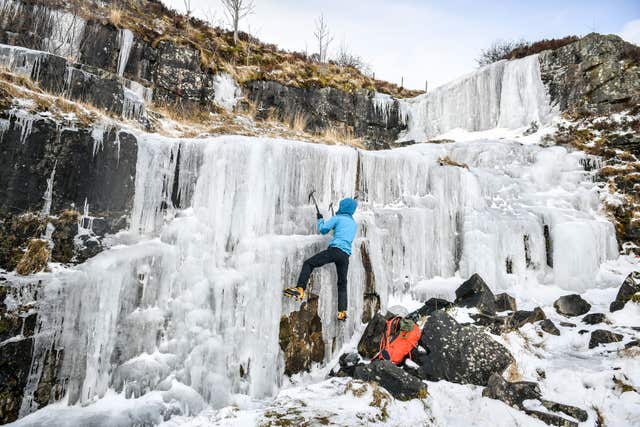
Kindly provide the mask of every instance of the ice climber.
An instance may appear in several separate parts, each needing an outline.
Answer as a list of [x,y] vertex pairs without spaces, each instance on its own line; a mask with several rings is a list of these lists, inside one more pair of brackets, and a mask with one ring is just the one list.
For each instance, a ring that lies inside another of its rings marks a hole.
[[338,320],[345,321],[347,317],[347,279],[349,260],[351,253],[352,242],[357,232],[357,225],[352,216],[357,208],[357,201],[352,198],[346,198],[340,201],[338,213],[326,222],[321,214],[317,212],[317,230],[322,234],[326,234],[333,230],[334,234],[328,248],[304,261],[297,283],[297,287],[284,289],[285,296],[293,297],[299,300],[303,300],[310,275],[315,268],[331,263],[336,264],[338,296]]

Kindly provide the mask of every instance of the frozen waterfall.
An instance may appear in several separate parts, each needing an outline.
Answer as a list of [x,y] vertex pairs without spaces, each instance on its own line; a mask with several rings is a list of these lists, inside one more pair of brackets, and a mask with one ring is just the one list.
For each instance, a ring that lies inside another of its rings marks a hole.
[[[114,389],[153,407],[173,400],[183,414],[197,412],[204,402],[220,408],[236,393],[257,397],[272,395],[282,383],[283,362],[278,339],[280,316],[298,308],[299,303],[282,300],[281,289],[293,283],[304,258],[325,247],[329,238],[314,233],[315,213],[307,198],[313,188],[322,207],[358,192],[361,197],[356,219],[360,225],[349,272],[349,321],[342,326],[335,321],[336,305],[335,272],[330,268],[317,271],[312,291],[319,294],[327,362],[360,327],[365,277],[360,250],[367,246],[383,308],[390,294],[402,292],[401,285],[408,280],[410,287],[423,279],[480,273],[495,290],[534,280],[578,291],[593,286],[600,263],[618,255],[613,225],[599,215],[599,189],[581,163],[587,154],[502,141],[420,145],[384,152],[364,152],[353,149],[262,138],[239,137],[181,140],[140,134],[135,197],[130,230],[117,236],[116,245],[74,270],[54,273],[45,288],[31,374],[21,413],[30,413],[39,371],[50,348],[64,348],[61,378],[68,378],[64,385],[69,403],[92,401]],[[512,102],[506,97],[486,100],[496,107],[487,111],[477,125],[521,116],[499,114],[498,102]],[[447,157],[468,167],[444,166],[440,159]],[[497,73],[503,62],[484,72]]]
[[545,123],[549,121],[552,113],[547,93],[540,77],[538,54],[520,59],[493,63],[423,95],[407,100],[401,100],[401,109],[407,122],[407,131],[399,137],[402,142],[412,140],[420,142],[457,128],[471,131],[485,130],[497,127],[514,129],[529,126],[532,122]]

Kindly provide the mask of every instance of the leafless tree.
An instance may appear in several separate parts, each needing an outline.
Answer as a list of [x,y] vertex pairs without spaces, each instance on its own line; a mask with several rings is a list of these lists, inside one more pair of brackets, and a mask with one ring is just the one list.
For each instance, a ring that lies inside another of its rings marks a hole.
[[184,5],[185,9],[185,14],[187,17],[188,18],[190,17],[193,11],[192,8],[192,0],[183,0]]
[[216,10],[209,6],[201,11],[202,15],[207,23],[209,23],[212,27],[216,27],[220,26],[220,21],[217,14]]
[[356,69],[366,75],[370,75],[371,71],[369,65],[359,56],[351,52],[345,40],[343,40],[340,45],[339,49],[335,58],[335,62],[342,67],[351,67]]
[[330,31],[322,13],[316,21],[315,26],[314,36],[318,45],[318,57],[320,63],[326,62],[327,58],[328,47],[334,38]]
[[253,0],[220,0],[223,6],[228,19],[233,28],[234,34],[234,46],[238,41],[238,33],[239,21],[251,14],[255,11],[255,5]]

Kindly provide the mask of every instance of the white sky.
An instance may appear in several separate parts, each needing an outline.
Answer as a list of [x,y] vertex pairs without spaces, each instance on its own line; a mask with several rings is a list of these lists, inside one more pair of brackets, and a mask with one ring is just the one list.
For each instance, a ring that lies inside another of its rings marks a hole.
[[[282,49],[313,52],[317,50],[313,39],[314,21],[322,11],[335,37],[329,53],[335,53],[343,39],[352,52],[360,56],[371,66],[377,78],[398,83],[404,78],[405,87],[423,89],[427,79],[430,89],[474,70],[477,54],[497,39],[517,39],[536,40],[573,34],[582,35],[592,31],[621,34],[630,41],[640,44],[640,2],[620,0],[586,0],[580,1],[540,0],[536,2],[451,0],[447,1],[394,0],[255,0],[256,9],[254,14],[241,23],[241,29],[250,32],[265,42],[274,43]],[[191,0],[195,16],[203,17],[214,10],[221,25],[226,26],[219,0]],[[184,0],[163,0],[170,7],[184,12]]]

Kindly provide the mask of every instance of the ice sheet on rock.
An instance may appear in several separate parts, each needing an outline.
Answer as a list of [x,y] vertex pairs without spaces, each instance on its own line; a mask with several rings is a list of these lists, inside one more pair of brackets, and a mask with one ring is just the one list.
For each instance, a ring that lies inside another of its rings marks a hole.
[[[599,212],[599,190],[581,163],[582,154],[504,141],[481,141],[447,144],[425,144],[384,152],[359,152],[349,147],[334,147],[271,139],[227,136],[203,139],[173,139],[141,133],[138,137],[137,171],[130,233],[138,236],[96,256],[72,272],[52,273],[39,317],[41,324],[34,348],[34,363],[25,395],[23,415],[30,411],[44,354],[54,344],[65,349],[63,371],[69,403],[88,402],[120,387],[142,397],[171,389],[174,380],[191,389],[183,392],[197,407],[198,397],[215,408],[225,406],[234,393],[260,398],[274,395],[282,383],[283,364],[278,339],[280,316],[299,308],[299,303],[281,299],[282,288],[294,283],[303,259],[326,247],[330,237],[315,234],[315,210],[307,197],[312,189],[324,214],[329,204],[358,191],[361,196],[355,219],[360,225],[349,267],[349,320],[343,325],[336,321],[337,300],[334,269],[326,268],[314,273],[313,292],[318,294],[327,363],[359,329],[366,273],[362,264],[361,245],[367,247],[383,309],[404,294],[429,295],[429,279],[444,283],[433,295],[449,292],[453,282],[478,272],[494,290],[530,283],[532,277],[576,291],[598,285],[594,279],[602,262],[616,256],[614,229]],[[552,246],[554,268],[547,266],[547,244]],[[444,156],[466,167],[440,165]],[[568,266],[576,258],[580,267]]]
[[29,78],[37,80],[42,56],[42,52],[40,52],[17,46],[0,44],[0,64],[5,67],[13,73]]
[[118,34],[119,42],[119,54],[117,68],[117,74],[123,77],[125,69],[127,65],[130,53],[131,48],[133,43],[133,33],[128,29],[120,29]]
[[241,95],[241,90],[231,75],[224,73],[218,73],[213,78],[214,100],[216,104],[228,111],[232,111]]
[[422,141],[458,128],[470,131],[479,131],[498,127],[517,128],[528,126],[535,121],[542,124],[547,123],[551,118],[551,108],[546,90],[540,78],[538,55],[531,55],[521,59],[495,62],[430,92],[411,99],[401,100],[401,109],[407,117],[408,129],[400,136],[399,141]]

